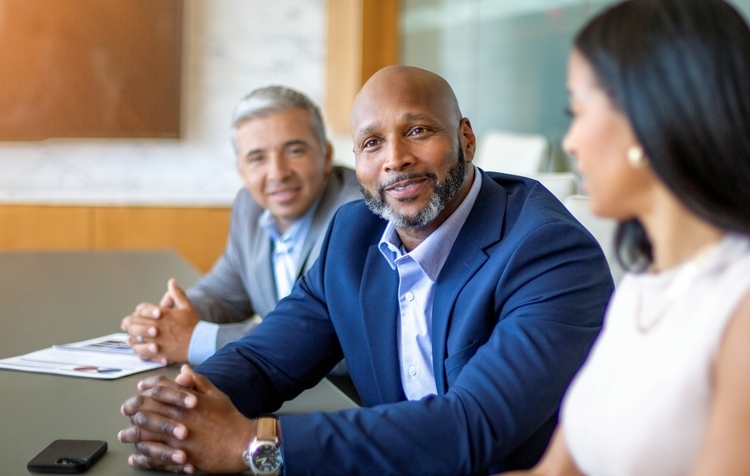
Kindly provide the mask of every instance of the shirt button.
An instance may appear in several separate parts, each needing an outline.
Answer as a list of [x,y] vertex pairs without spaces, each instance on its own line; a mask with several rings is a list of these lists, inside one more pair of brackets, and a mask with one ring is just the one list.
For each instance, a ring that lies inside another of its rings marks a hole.
[[405,295],[405,296],[408,301],[412,301],[414,298],[414,297],[413,293],[409,292],[408,291]]
[[413,377],[416,375],[416,368],[415,370],[414,366],[410,366],[408,369],[409,374]]

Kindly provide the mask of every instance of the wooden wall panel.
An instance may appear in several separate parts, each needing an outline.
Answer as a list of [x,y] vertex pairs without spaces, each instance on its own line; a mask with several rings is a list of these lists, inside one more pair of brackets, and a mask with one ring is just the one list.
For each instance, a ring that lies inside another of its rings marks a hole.
[[227,208],[159,208],[131,207],[87,207],[0,205],[0,250],[124,249],[146,249],[171,248],[179,252],[202,272],[208,272],[223,251],[227,240],[231,210]]
[[10,206],[0,206],[0,249],[9,250],[25,250],[88,249],[92,244],[91,236],[92,216],[92,210],[85,207],[25,206]]
[[349,116],[353,100],[362,85],[361,78],[362,50],[362,7],[361,0],[327,0],[327,28],[326,103],[325,108],[326,120],[335,134],[349,134]]
[[363,84],[374,73],[383,67],[399,63],[400,33],[399,27],[400,11],[400,0],[327,0],[327,20],[326,109],[326,120],[335,134],[349,134],[349,117],[353,100]]
[[0,140],[33,140],[54,137],[139,137],[177,138],[180,131],[181,28],[182,0],[0,0],[0,126]]
[[399,63],[399,22],[400,4],[399,0],[363,0],[362,47],[361,83],[364,84],[372,75],[383,67]]
[[223,252],[228,234],[230,217],[230,209],[218,208],[179,208],[95,207],[94,214],[93,247],[98,248],[174,248],[203,272],[208,271]]

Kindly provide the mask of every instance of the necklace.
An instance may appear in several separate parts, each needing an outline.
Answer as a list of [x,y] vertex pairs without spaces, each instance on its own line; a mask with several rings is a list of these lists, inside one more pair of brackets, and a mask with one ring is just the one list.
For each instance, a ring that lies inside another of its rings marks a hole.
[[721,240],[716,241],[712,241],[701,246],[694,254],[692,258],[679,270],[666,290],[664,300],[656,313],[649,319],[644,319],[643,300],[642,292],[637,295],[635,314],[635,321],[637,330],[643,334],[647,333],[658,324],[674,303],[688,291],[696,278],[700,275],[703,270],[706,258],[710,251],[717,247]]

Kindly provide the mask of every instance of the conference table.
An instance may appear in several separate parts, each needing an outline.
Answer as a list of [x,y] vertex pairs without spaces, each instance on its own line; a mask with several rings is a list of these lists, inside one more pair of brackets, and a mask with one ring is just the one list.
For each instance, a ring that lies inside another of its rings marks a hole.
[[[107,251],[103,252],[0,252],[0,358],[12,357],[59,344],[79,341],[118,332],[121,319],[132,311],[138,302],[158,302],[171,276],[187,288],[198,279],[200,273],[172,251]],[[5,370],[0,370],[0,474],[16,475],[27,474],[26,463],[55,439],[91,439],[108,441],[108,452],[85,474],[98,475],[131,475],[148,473],[127,466],[127,458],[133,451],[133,445],[118,443],[117,432],[130,425],[128,419],[118,412],[122,403],[137,392],[136,383],[147,376],[163,374],[172,377],[178,374],[178,366],[171,366],[113,380],[101,380]],[[331,411],[356,407],[355,403],[325,378],[320,384],[283,405],[278,413],[294,413],[314,411]]]

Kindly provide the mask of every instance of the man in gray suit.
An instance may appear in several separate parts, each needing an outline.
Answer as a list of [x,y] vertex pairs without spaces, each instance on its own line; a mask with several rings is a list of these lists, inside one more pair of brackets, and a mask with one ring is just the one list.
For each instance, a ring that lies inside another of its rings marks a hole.
[[131,346],[141,358],[149,360],[200,363],[226,344],[237,340],[251,331],[279,300],[289,294],[296,279],[310,268],[317,258],[329,220],[342,204],[361,198],[354,170],[332,165],[332,146],[326,139],[322,118],[318,108],[303,94],[285,87],[272,86],[253,91],[238,104],[233,117],[234,144],[238,157],[237,166],[245,187],[238,192],[233,205],[228,243],[223,255],[211,271],[185,293],[172,278],[168,283],[168,289],[159,304],[142,303],[122,321],[122,329],[129,333]]

